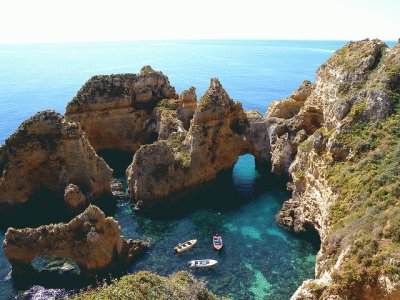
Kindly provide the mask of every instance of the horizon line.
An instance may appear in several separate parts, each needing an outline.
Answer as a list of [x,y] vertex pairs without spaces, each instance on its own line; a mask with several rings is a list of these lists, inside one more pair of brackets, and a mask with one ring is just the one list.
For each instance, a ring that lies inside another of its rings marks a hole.
[[[213,41],[274,41],[298,41],[331,42],[343,42],[358,41],[367,39],[371,40],[379,38],[346,39],[300,39],[276,38],[272,39],[266,38],[212,38],[208,39],[204,38],[196,39],[197,38],[191,39],[181,38],[183,39],[143,39],[121,40],[111,40],[73,41],[49,41],[27,42],[0,42],[0,46],[12,46],[35,45],[42,45],[77,44],[85,44],[108,43],[115,43],[138,42],[190,42]],[[394,39],[378,39],[385,42],[393,42],[395,43],[400,41],[400,37],[398,40]]]

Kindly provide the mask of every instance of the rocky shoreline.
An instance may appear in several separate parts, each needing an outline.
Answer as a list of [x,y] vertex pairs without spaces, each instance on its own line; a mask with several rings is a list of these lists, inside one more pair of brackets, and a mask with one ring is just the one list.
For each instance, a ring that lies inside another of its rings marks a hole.
[[[126,74],[95,76],[84,85],[67,107],[65,117],[53,111],[43,111],[25,121],[0,149],[0,208],[5,209],[24,204],[37,192],[43,189],[53,191],[69,210],[79,212],[97,199],[110,196],[113,184],[114,200],[124,194],[120,183],[112,179],[112,170],[94,150],[117,150],[132,153],[132,162],[126,171],[130,196],[138,208],[151,208],[158,202],[164,202],[216,177],[219,172],[232,168],[241,154],[253,154],[258,165],[271,165],[273,173],[290,175],[288,186],[292,191],[292,198],[285,202],[276,221],[285,228],[299,233],[311,229],[318,231],[322,243],[316,266],[316,278],[303,283],[291,299],[392,299],[400,296],[400,249],[397,245],[400,225],[397,215],[397,203],[400,196],[399,180],[400,84],[400,43],[390,48],[378,40],[364,40],[347,44],[318,69],[315,84],[305,80],[288,98],[271,103],[265,116],[255,111],[245,111],[239,102],[233,101],[217,79],[211,79],[209,88],[198,102],[194,86],[178,95],[166,75],[147,66],[137,74]],[[94,206],[90,206],[67,224],[49,225],[19,230],[9,228],[2,246],[15,271],[28,264],[39,254],[49,254],[72,259],[84,270],[103,269],[118,260],[127,264],[149,245],[141,241],[127,241],[121,237],[118,223]]]
[[112,218],[107,216],[96,206],[90,205],[83,213],[74,218],[68,224],[55,224],[45,225],[35,228],[16,229],[12,228],[8,228],[3,244],[3,249],[12,266],[13,273],[21,271],[28,267],[31,263],[38,255],[45,254],[71,259],[84,271],[102,270],[114,264],[123,263],[129,263],[136,257],[147,249],[149,245],[147,242],[136,240],[126,240],[120,234],[120,225]]

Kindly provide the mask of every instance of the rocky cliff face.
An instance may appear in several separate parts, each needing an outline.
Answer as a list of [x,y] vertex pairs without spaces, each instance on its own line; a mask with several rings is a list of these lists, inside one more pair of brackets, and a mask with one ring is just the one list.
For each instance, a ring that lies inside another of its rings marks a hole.
[[[318,70],[316,84],[296,114],[277,112],[277,106],[286,107],[291,98],[276,103],[269,110],[266,116],[277,118],[272,120],[271,150],[283,143],[293,151],[293,137],[298,127],[286,127],[283,135],[276,132],[280,123],[288,124],[301,123],[305,111],[318,111],[318,120],[313,127],[306,128],[305,142],[297,143],[295,158],[288,170],[294,182],[289,186],[293,191],[292,199],[286,202],[277,218],[278,223],[291,230],[299,232],[312,225],[319,233],[323,244],[317,258],[316,278],[303,283],[291,299],[397,299],[400,295],[400,249],[398,245],[399,221],[397,204],[400,190],[399,143],[400,115],[398,106],[400,102],[400,45],[389,48],[379,40],[366,40],[358,42],[351,42],[338,51]],[[275,164],[282,166],[281,162],[293,161],[293,152],[277,150]]]
[[[178,96],[166,76],[159,72],[154,71],[150,66],[144,66],[138,74],[123,74],[92,77],[78,92],[72,101],[66,107],[66,118],[80,123],[95,150],[104,149],[120,150],[134,153],[141,145],[157,140],[157,120],[153,110],[162,99],[176,99]],[[189,117],[186,113],[184,117]]]
[[69,258],[76,262],[81,269],[85,271],[103,269],[109,266],[113,263],[123,262],[127,263],[149,246],[146,242],[134,240],[125,240],[120,234],[120,227],[116,221],[110,217],[105,217],[104,213],[96,206],[90,205],[84,212],[76,217],[66,224],[47,225],[36,228],[17,229],[11,228],[8,229],[3,244],[5,254],[9,260],[13,267],[14,272],[18,271],[29,265],[37,255],[46,254],[64,258]]
[[300,87],[288,98],[271,103],[266,114],[266,118],[269,124],[268,129],[271,146],[271,157],[272,171],[278,174],[286,173],[290,165],[294,159],[297,153],[297,149],[298,145],[307,139],[308,135],[312,134],[316,129],[320,127],[323,118],[321,108],[317,105],[313,105],[310,96],[315,89],[315,85],[308,81],[304,81]]
[[212,79],[209,88],[202,97],[195,112],[188,131],[177,124],[175,132],[164,135],[165,139],[149,145],[142,146],[135,154],[132,163],[127,171],[128,184],[130,192],[138,202],[138,206],[150,206],[153,200],[167,197],[215,178],[218,172],[232,167],[237,160],[239,155],[245,153],[253,153],[259,162],[267,161],[269,142],[266,127],[266,122],[259,113],[253,112],[245,113],[240,103],[236,103],[230,98],[217,79]]
[[[44,187],[62,195],[70,208],[82,207],[88,201],[110,192],[111,169],[96,154],[76,121],[81,124],[95,149],[112,149],[136,152],[127,172],[129,190],[139,206],[151,206],[156,200],[171,197],[212,179],[222,170],[231,168],[241,154],[252,153],[258,163],[272,162],[272,171],[279,173],[288,172],[293,180],[289,185],[293,192],[292,198],[285,202],[276,220],[285,228],[300,232],[312,227],[318,231],[322,242],[316,265],[316,278],[303,283],[291,299],[400,299],[400,209],[397,204],[400,197],[400,43],[390,49],[378,39],[347,43],[318,69],[315,84],[306,81],[289,97],[271,104],[265,118],[258,112],[242,110],[241,104],[233,101],[217,79],[212,79],[209,88],[197,104],[195,89],[191,88],[178,95],[163,74],[145,66],[139,74],[95,76],[86,83],[67,107],[66,119],[52,111],[41,112],[22,124],[0,149],[0,206],[11,206],[26,202],[31,195]],[[92,270],[106,267],[116,258],[127,262],[146,245],[121,238],[118,224],[93,206],[67,224],[43,226],[36,229],[8,230],[4,244],[5,253],[15,267],[27,265],[38,253],[73,258],[83,269]],[[122,184],[113,182],[113,192],[116,199],[125,195]]]
[[56,192],[62,197],[65,188],[71,183],[79,186],[86,199],[90,201],[110,192],[110,184],[112,172],[103,159],[97,156],[86,137],[77,123],[66,121],[64,117],[53,111],[43,111],[35,115],[23,123],[14,134],[10,136],[0,148],[0,207],[10,207],[24,203],[35,193],[45,188]]

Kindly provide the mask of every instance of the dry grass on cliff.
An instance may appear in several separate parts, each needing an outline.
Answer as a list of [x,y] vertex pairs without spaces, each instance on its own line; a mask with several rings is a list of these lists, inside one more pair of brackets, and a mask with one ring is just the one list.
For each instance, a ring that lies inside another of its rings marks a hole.
[[[380,274],[387,276],[394,282],[400,282],[400,108],[397,112],[384,120],[365,123],[361,120],[353,123],[341,137],[341,143],[353,151],[354,155],[351,160],[343,162],[335,162],[328,171],[328,178],[335,191],[339,196],[332,208],[332,229],[330,233],[330,244],[338,246],[342,249],[349,248],[349,254],[344,263],[345,267],[333,274],[336,284],[334,288],[339,290],[353,286],[361,282],[373,284]],[[332,257],[333,265],[337,257]],[[332,249],[337,256],[339,252]]]
[[142,271],[132,275],[125,276],[118,280],[114,280],[111,284],[106,284],[96,289],[88,291],[73,297],[71,299],[76,300],[107,299],[111,300],[124,299],[147,300],[172,300],[176,299],[209,300],[228,300],[228,298],[218,298],[208,290],[203,283],[197,280],[187,272],[178,272],[168,277],[163,277],[146,271]]

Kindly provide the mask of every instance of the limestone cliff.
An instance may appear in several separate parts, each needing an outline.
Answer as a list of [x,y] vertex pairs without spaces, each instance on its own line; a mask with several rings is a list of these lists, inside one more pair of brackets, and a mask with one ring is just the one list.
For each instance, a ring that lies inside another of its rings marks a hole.
[[[164,99],[177,99],[178,96],[166,76],[159,72],[155,71],[149,66],[144,66],[138,74],[122,74],[98,76],[94,76],[81,88],[73,99],[67,106],[65,115],[68,120],[79,122],[89,139],[91,144],[96,150],[107,149],[135,152],[141,145],[155,141],[157,137],[157,119],[154,113],[154,109],[159,102]],[[183,112],[185,123],[190,118],[190,114],[183,108]]]
[[35,193],[43,189],[54,191],[62,197],[65,188],[70,184],[78,185],[86,199],[90,201],[110,192],[110,186],[112,171],[103,160],[97,155],[80,127],[77,123],[68,121],[61,115],[53,111],[42,111],[21,124],[17,131],[6,140],[5,144],[0,147],[0,207],[10,207],[25,203]]
[[28,266],[37,255],[44,254],[49,254],[64,258],[69,258],[76,262],[81,269],[85,271],[103,269],[109,266],[113,263],[128,262],[148,247],[148,243],[137,240],[125,240],[120,234],[120,226],[112,217],[105,217],[104,213],[96,206],[90,205],[84,212],[76,217],[66,224],[56,224],[46,225],[35,228],[16,229],[12,228],[8,228],[3,244],[4,252],[12,265],[14,272],[22,270]]
[[323,117],[321,108],[311,104],[310,97],[316,86],[305,80],[300,87],[288,98],[271,103],[266,114],[266,118],[269,124],[268,129],[271,146],[271,159],[272,171],[278,174],[286,173],[290,165],[294,159],[297,153],[297,146],[301,143],[320,126]]
[[212,79],[209,88],[202,97],[196,109],[188,131],[177,124],[176,128],[173,133],[166,134],[164,139],[150,145],[142,146],[135,154],[132,163],[127,171],[128,184],[130,192],[138,202],[138,206],[150,206],[154,200],[170,196],[215,178],[218,172],[232,167],[237,160],[240,154],[247,153],[254,154],[258,162],[264,162],[268,160],[268,154],[269,142],[267,132],[267,124],[259,112],[245,112],[240,103],[235,103],[229,96],[217,79]]
[[[298,152],[288,170],[293,180],[289,187],[293,190],[293,198],[286,202],[277,218],[279,224],[298,233],[311,225],[319,232],[322,243],[317,259],[315,279],[304,282],[291,299],[396,299],[400,297],[400,262],[398,201],[400,188],[399,143],[398,135],[400,128],[400,45],[389,48],[379,40],[364,40],[359,42],[351,42],[333,54],[331,58],[318,69],[315,86],[297,113],[278,117],[286,124],[301,118],[308,106],[319,113],[318,122],[306,132],[306,140],[297,147]],[[277,115],[276,106],[286,107],[288,99],[269,108],[268,116]],[[283,161],[291,161],[293,153],[280,152]],[[291,138],[271,139],[271,150],[278,143]],[[284,133],[293,136],[293,127]],[[272,132],[278,136],[274,127]]]

